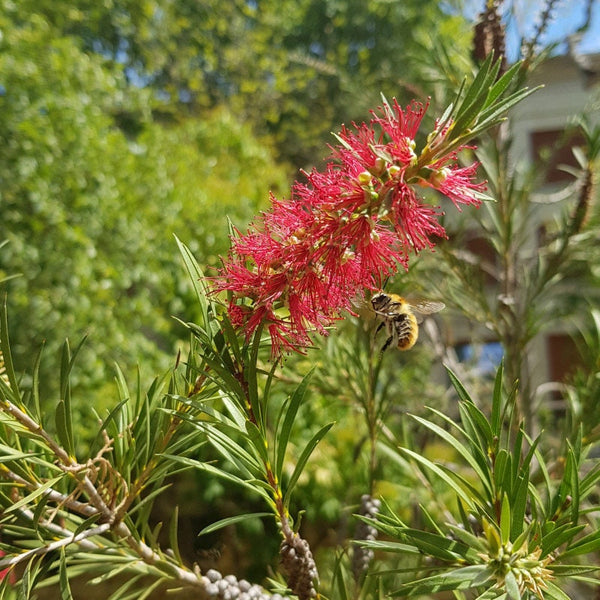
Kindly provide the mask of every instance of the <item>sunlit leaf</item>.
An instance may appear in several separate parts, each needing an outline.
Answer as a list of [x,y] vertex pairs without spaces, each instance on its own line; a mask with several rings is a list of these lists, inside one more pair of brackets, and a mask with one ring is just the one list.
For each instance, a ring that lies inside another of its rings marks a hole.
[[73,600],[73,597],[71,593],[67,568],[65,550],[63,546],[60,552],[59,570],[60,592],[61,596],[61,600]]
[[293,472],[286,486],[284,496],[284,503],[288,504],[291,498],[291,494],[311,455],[314,450],[323,437],[324,437],[334,424],[333,422],[321,428],[310,440],[306,445],[299,457]]
[[231,525],[246,521],[264,517],[272,517],[272,513],[262,512],[256,513],[246,513],[222,519],[211,524],[203,528],[197,535],[200,536],[208,534]]
[[275,468],[275,473],[279,481],[281,481],[286,452],[289,441],[292,428],[299,408],[303,400],[313,372],[312,369],[303,379],[289,399],[281,408],[281,414],[284,414],[283,422],[277,437]]

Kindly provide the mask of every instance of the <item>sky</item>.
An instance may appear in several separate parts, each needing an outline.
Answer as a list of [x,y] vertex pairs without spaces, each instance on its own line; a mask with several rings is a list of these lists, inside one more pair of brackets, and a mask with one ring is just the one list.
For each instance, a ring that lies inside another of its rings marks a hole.
[[[514,16],[507,25],[507,52],[509,59],[515,59],[517,55],[520,41],[524,37],[528,39],[532,36],[539,21],[540,15],[547,0],[504,0],[504,10],[511,9]],[[560,0],[554,4],[553,18],[542,41],[544,45],[562,40],[565,36],[576,32],[579,27],[584,23],[588,0]],[[600,52],[600,0],[592,0],[592,15],[591,24],[577,48],[580,53],[589,53]],[[481,10],[485,0],[465,0],[465,14],[470,18],[475,18]],[[560,52],[566,52],[566,45],[562,45],[556,50]]]

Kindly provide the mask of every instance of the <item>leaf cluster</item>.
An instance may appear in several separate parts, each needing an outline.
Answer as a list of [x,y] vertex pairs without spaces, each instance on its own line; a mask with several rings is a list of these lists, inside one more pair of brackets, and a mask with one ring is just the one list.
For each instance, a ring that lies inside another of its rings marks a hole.
[[[456,510],[447,509],[453,520],[442,520],[421,506],[426,527],[418,530],[391,512],[368,522],[395,541],[362,542],[365,547],[413,558],[412,566],[407,569],[380,570],[375,575],[380,577],[417,570],[423,573],[398,587],[392,596],[415,596],[447,590],[473,590],[479,598],[519,598],[543,597],[563,600],[568,597],[555,582],[564,578],[595,583],[593,563],[581,564],[576,559],[600,549],[600,535],[594,530],[585,534],[587,515],[598,510],[594,491],[600,478],[600,469],[594,461],[586,468],[586,456],[580,440],[569,446],[559,473],[544,458],[538,448],[540,439],[530,440],[522,427],[507,426],[515,417],[514,407],[515,389],[506,395],[502,388],[503,369],[499,369],[495,382],[490,417],[486,416],[474,403],[467,391],[450,371],[450,376],[460,399],[458,423],[431,409],[445,424],[445,428],[421,417],[413,417],[421,426],[426,427],[453,449],[464,468],[431,460],[406,448],[392,448],[387,451],[414,462],[429,477],[441,480],[456,498]],[[519,569],[529,570],[530,580]]]

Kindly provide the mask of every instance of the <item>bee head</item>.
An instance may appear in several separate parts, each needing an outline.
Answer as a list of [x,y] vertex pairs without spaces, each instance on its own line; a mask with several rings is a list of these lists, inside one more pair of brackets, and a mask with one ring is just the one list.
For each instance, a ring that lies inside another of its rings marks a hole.
[[383,309],[390,301],[390,297],[386,294],[382,292],[378,292],[371,299],[371,303],[375,311],[379,311]]

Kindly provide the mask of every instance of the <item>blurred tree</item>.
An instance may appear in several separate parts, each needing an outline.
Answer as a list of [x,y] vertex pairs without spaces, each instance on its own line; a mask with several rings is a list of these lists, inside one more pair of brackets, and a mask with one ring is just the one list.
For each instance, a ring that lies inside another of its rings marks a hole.
[[460,81],[468,66],[460,56],[467,56],[471,36],[464,18],[450,15],[438,0],[407,0],[403,2],[347,0],[236,0],[232,2],[184,0],[108,0],[102,3],[80,0],[76,3],[25,0],[18,5],[7,4],[24,21],[28,12],[40,13],[57,33],[73,36],[81,49],[99,53],[123,65],[128,80],[158,90],[174,112],[189,111],[193,114],[226,103],[260,132],[274,135],[281,156],[299,167],[322,159],[324,143],[330,142],[329,133],[341,123],[364,119],[370,107],[379,103],[379,94],[398,97],[402,102],[432,94],[431,70],[426,67],[445,46],[455,49],[449,71],[453,82]]
[[[82,352],[79,382],[91,388],[106,379],[105,368],[115,360],[129,368],[142,361],[153,371],[175,352],[174,342],[181,332],[170,315],[191,316],[186,302],[187,279],[176,252],[173,234],[193,240],[192,245],[205,264],[213,264],[228,250],[226,215],[241,228],[267,199],[267,189],[282,186],[284,172],[273,164],[268,146],[259,143],[227,111],[213,112],[204,119],[189,119],[164,125],[151,120],[152,91],[129,86],[120,66],[98,54],[85,54],[70,37],[56,37],[56,31],[38,14],[25,23],[11,22],[7,10],[0,25],[3,35],[0,51],[0,190],[0,238],[9,241],[0,251],[0,272],[23,275],[7,283],[10,320],[18,364],[28,364],[44,339],[48,339],[49,356],[66,335],[76,339],[90,332],[93,349]],[[123,114],[135,115],[137,133],[121,129]],[[49,360],[42,374],[50,373],[56,364]]]

